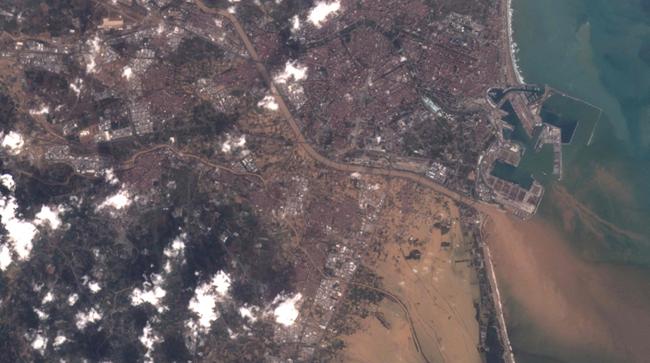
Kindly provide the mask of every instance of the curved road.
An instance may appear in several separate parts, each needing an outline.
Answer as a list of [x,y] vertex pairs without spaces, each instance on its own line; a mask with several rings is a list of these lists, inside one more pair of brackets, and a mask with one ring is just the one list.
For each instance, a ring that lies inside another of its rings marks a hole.
[[288,123],[300,148],[310,157],[316,161],[332,169],[343,172],[364,174],[407,179],[429,188],[458,202],[470,205],[475,208],[484,212],[495,211],[496,207],[479,203],[447,188],[421,175],[407,171],[343,163],[331,160],[319,153],[308,143],[285,101],[275,85],[268,71],[258,55],[254,46],[238,19],[232,14],[223,10],[210,8],[204,4],[202,0],[197,0],[197,4],[203,11],[225,17],[233,26],[251,58],[255,62],[256,68],[267,84],[273,97],[278,105],[278,110]]
[[[258,55],[253,44],[237,18],[232,14],[226,11],[207,7],[202,0],[197,0],[197,4],[203,11],[224,17],[232,24],[251,58],[255,62],[256,68],[267,84],[273,97],[278,105],[278,109],[290,126],[298,145],[308,156],[327,167],[338,171],[351,173],[356,172],[363,174],[407,179],[433,190],[455,201],[469,205],[482,212],[489,215],[500,210],[494,206],[481,203],[463,196],[421,175],[407,171],[343,163],[331,160],[317,152],[307,141],[282,96],[275,85],[268,71]],[[502,46],[502,51],[507,52],[506,63],[506,80],[515,84],[519,84],[514,67],[510,44],[510,17],[509,12],[510,0],[502,0],[502,12],[506,17],[506,33],[505,42]],[[409,321],[416,350],[420,353],[425,361],[430,362],[423,353],[408,307],[396,296],[385,290],[367,285],[363,287],[374,289],[384,294],[399,305],[405,312]],[[498,319],[503,329],[502,333],[508,348],[510,344],[505,326],[505,320],[502,311],[497,311]],[[501,307],[501,303],[496,284],[496,277],[492,274],[490,279],[497,291],[496,304]],[[514,357],[510,348],[508,353],[504,358],[509,362],[514,362]]]

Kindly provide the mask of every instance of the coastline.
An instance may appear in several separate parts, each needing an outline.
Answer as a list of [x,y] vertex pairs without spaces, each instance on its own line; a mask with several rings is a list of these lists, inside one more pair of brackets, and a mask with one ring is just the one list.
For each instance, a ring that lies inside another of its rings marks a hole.
[[[613,227],[625,227],[641,234],[647,231],[643,223],[645,196],[637,187],[647,182],[647,174],[637,171],[638,166],[627,158],[638,150],[647,150],[642,129],[637,139],[617,136],[620,127],[634,125],[634,114],[647,106],[647,102],[626,103],[627,89],[643,87],[649,74],[641,70],[635,51],[638,34],[628,31],[639,26],[635,7],[623,8],[612,5],[593,6],[586,0],[575,1],[571,6],[559,1],[547,4],[542,2],[505,0],[501,4],[502,26],[507,26],[508,34],[503,30],[501,56],[506,83],[524,81],[520,66],[524,66],[530,82],[549,83],[558,88],[570,90],[576,96],[561,95],[594,107],[600,111],[586,113],[595,124],[590,130],[581,123],[582,133],[588,149],[581,144],[568,149],[568,163],[574,163],[566,179],[560,185],[569,189],[566,196],[548,195],[545,212],[524,223],[495,213],[485,233],[491,254],[486,253],[486,264],[493,262],[507,313],[508,328],[519,360],[539,360],[580,362],[646,362],[650,348],[644,340],[650,328],[648,268],[634,261],[647,261],[643,244],[647,241],[647,233],[636,241],[607,232]],[[566,37],[587,15],[594,28],[589,40]],[[604,221],[582,213],[578,200],[584,202],[605,217]],[[616,54],[617,67],[598,61],[611,54]],[[630,53],[615,53],[620,49],[629,49]],[[623,210],[628,211],[625,218],[618,218]],[[605,26],[608,31],[606,35],[598,34]],[[513,20],[518,20],[516,35]],[[582,98],[602,106],[595,106]],[[522,42],[520,49],[515,39]],[[607,174],[601,178],[597,172]]]
[[[487,291],[482,290],[481,294],[486,293],[492,301],[493,309],[492,313],[496,321],[498,334],[502,351],[501,360],[506,363],[517,363],[514,354],[507,327],[502,299],[496,275],[493,257],[488,244],[488,239],[485,235],[486,224],[493,220],[491,215],[483,212],[479,212],[480,218],[480,223],[478,228],[477,245],[482,257],[482,262],[476,272],[481,274],[481,267],[484,267],[484,276],[489,286]],[[514,34],[512,20],[514,13],[512,6],[512,0],[505,0],[505,7],[500,8],[506,19],[505,30],[507,37],[503,35],[504,40],[501,51],[509,53],[506,56],[504,53],[506,82],[511,84],[509,86],[526,84],[518,64],[517,55],[518,47],[514,39]]]
[[503,359],[507,363],[515,363],[516,361],[514,355],[512,346],[507,328],[502,300],[494,267],[492,255],[487,242],[483,235],[485,219],[482,219],[480,230],[481,236],[481,244],[484,251],[484,258],[486,262],[486,268],[488,272],[488,279],[492,285],[494,303],[499,327],[501,331],[502,341],[505,350]]
[[[496,276],[492,254],[487,243],[486,228],[492,221],[491,214],[482,213],[467,205],[459,205],[462,227],[465,235],[471,242],[473,258],[471,265],[474,267],[478,283],[480,299],[477,307],[477,319],[479,326],[479,351],[484,352],[487,362],[516,363],[506,324],[503,303]],[[494,210],[492,213],[501,213]]]
[[491,213],[485,227],[485,235],[501,290],[501,297],[506,299],[504,308],[508,310],[510,328],[516,327],[513,343],[519,353],[545,355],[569,362],[644,362],[650,352],[645,337],[650,335],[650,316],[647,312],[650,305],[650,291],[640,288],[646,283],[644,277],[648,270],[594,263],[584,260],[572,250],[563,232],[545,221],[536,219],[525,222],[518,221],[505,214]]
[[514,33],[512,21],[514,13],[514,10],[512,6],[512,0],[506,0],[506,22],[508,41],[508,48],[510,63],[508,66],[514,74],[514,80],[519,84],[525,84],[525,81],[518,63],[517,55],[518,51],[518,46],[514,38]]

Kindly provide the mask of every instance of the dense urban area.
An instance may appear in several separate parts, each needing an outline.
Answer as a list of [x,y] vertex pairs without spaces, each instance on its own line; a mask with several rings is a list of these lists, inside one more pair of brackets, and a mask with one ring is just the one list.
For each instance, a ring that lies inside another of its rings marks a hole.
[[[109,1],[13,0],[0,3],[0,177],[2,236],[0,249],[0,361],[106,361],[305,362],[346,361],[347,350],[372,319],[384,330],[398,329],[385,309],[390,305],[407,324],[408,345],[422,362],[454,361],[452,348],[443,349],[418,327],[415,304],[393,288],[380,267],[392,260],[399,267],[430,260],[467,284],[470,328],[450,302],[440,305],[440,317],[461,320],[473,353],[485,362],[512,361],[495,284],[482,234],[486,209],[502,209],[525,220],[535,214],[545,189],[537,180],[522,183],[500,176],[494,169],[518,167],[524,155],[552,144],[554,156],[553,176],[562,178],[562,131],[540,118],[541,106],[554,92],[546,86],[522,84],[513,71],[507,0],[227,0],[115,0]],[[512,134],[537,140],[531,151]]]

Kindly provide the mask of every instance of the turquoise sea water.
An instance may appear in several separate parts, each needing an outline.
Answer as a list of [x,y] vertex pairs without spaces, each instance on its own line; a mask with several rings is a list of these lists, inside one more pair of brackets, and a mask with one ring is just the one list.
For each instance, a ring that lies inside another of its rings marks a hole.
[[[543,171],[548,172],[548,157],[527,166],[537,168],[536,177],[546,182],[547,192],[538,217],[551,222],[566,235],[577,255],[590,263],[637,267],[642,270],[650,267],[650,0],[513,0],[515,41],[519,44],[518,62],[527,83],[544,83],[593,104],[602,110],[559,99],[547,107],[578,122],[575,138],[570,146],[565,147],[563,180],[559,183],[544,175]],[[539,338],[532,325],[513,338],[514,349],[545,351],[531,343]],[[529,355],[523,362],[575,361],[559,356]],[[563,211],[577,206],[584,212],[568,221]],[[566,190],[571,197],[571,201],[552,192],[554,188]],[[519,326],[526,325],[526,321],[519,321]]]

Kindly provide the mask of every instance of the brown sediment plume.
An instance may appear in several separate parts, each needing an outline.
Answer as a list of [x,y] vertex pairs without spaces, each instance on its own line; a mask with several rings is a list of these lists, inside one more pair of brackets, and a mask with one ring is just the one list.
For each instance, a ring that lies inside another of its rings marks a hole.
[[575,226],[575,218],[577,218],[593,233],[601,239],[605,238],[603,227],[621,237],[625,237],[637,241],[644,241],[648,238],[636,232],[625,229],[601,217],[584,204],[579,201],[568,192],[565,187],[556,185],[551,189],[553,200],[561,206],[563,220],[565,229],[572,230]]
[[492,222],[488,226],[488,242],[491,248],[498,277],[513,303],[519,306],[541,336],[549,337],[545,345],[526,349],[537,349],[540,354],[552,354],[550,346],[559,347],[563,359],[571,360],[576,351],[589,351],[604,357],[612,357],[614,361],[645,362],[650,355],[650,344],[646,341],[650,334],[650,285],[647,278],[647,271],[606,265],[595,265],[580,259],[573,252],[564,236],[553,226],[538,218],[523,223],[500,213],[491,213]]
[[601,189],[625,205],[630,205],[634,203],[635,199],[634,195],[630,188],[619,178],[618,178],[616,173],[609,169],[601,166],[597,166],[594,173],[593,182]]

